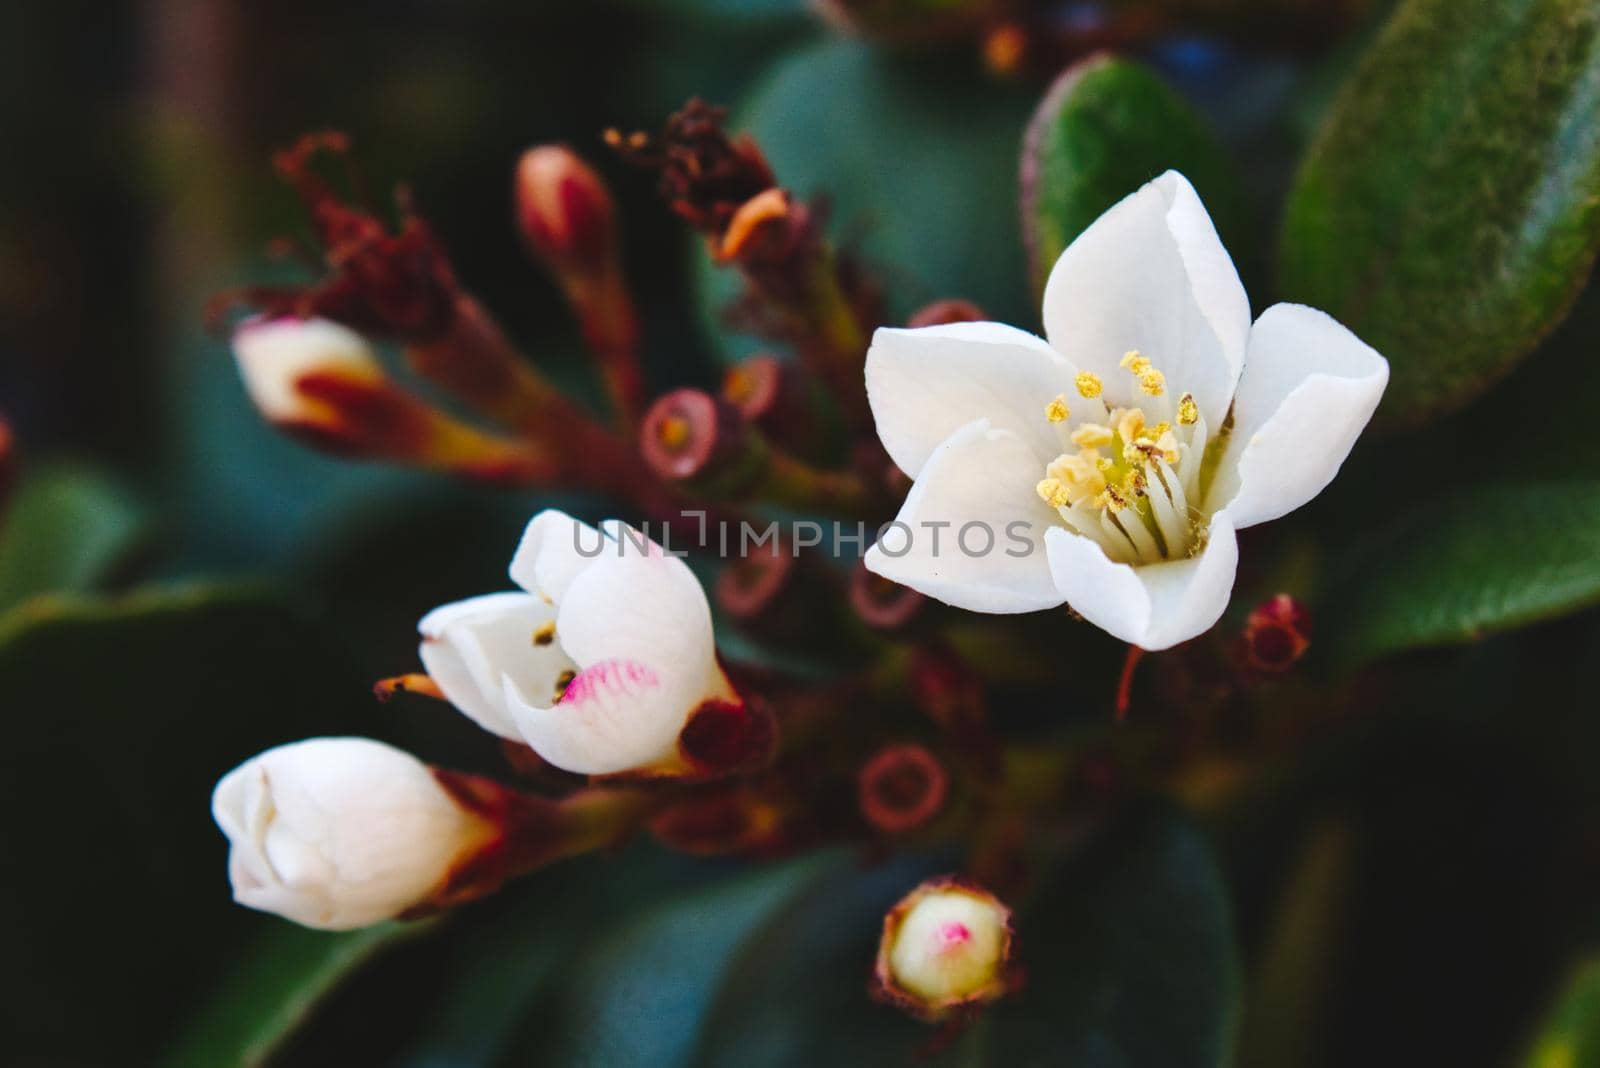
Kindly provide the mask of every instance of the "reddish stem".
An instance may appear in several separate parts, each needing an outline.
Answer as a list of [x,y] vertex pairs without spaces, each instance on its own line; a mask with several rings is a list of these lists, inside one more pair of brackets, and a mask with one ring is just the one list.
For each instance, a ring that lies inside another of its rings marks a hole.
[[1123,722],[1127,715],[1131,700],[1131,689],[1135,671],[1147,651],[1130,643],[1123,668],[1116,697],[1116,721]]

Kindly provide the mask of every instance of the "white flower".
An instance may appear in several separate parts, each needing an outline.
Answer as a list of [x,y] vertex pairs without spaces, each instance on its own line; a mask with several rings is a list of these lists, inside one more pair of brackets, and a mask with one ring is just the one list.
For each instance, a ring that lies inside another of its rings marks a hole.
[[250,759],[220,780],[213,794],[213,818],[231,842],[229,872],[236,901],[248,907],[277,914],[308,927],[335,930],[367,926],[394,917],[427,900],[457,867],[490,841],[495,832],[487,822],[463,808],[443,789],[428,767],[405,752],[362,738],[318,738],[278,747]]
[[552,765],[584,775],[669,768],[678,762],[678,739],[691,715],[707,701],[738,701],[716,659],[710,610],[702,588],[682,560],[613,520],[597,530],[559,511],[547,510],[532,519],[510,566],[511,577],[525,592],[487,595],[440,607],[420,620],[422,663],[448,700],[490,732],[525,743]]
[[[866,386],[880,437],[891,458],[915,481],[897,520],[866,556],[870,570],[958,607],[993,613],[1027,612],[1066,604],[1112,635],[1148,650],[1163,649],[1205,632],[1223,612],[1231,593],[1237,557],[1235,530],[1281,516],[1309,501],[1331,481],[1380,400],[1388,375],[1387,361],[1323,312],[1289,303],[1273,306],[1252,325],[1247,296],[1200,200],[1184,176],[1170,171],[1112,208],[1066,248],[1049,276],[1042,309],[1048,342],[1008,326],[984,322],[876,332],[866,363]],[[971,522],[984,525],[969,532],[964,553],[955,537]],[[995,548],[985,553],[984,527],[994,532]]]
[[346,417],[329,401],[300,389],[300,382],[308,376],[320,375],[379,386],[387,379],[381,364],[364,338],[346,327],[324,319],[256,318],[242,323],[233,335],[233,351],[247,391],[258,410],[273,423],[317,427],[342,425]]

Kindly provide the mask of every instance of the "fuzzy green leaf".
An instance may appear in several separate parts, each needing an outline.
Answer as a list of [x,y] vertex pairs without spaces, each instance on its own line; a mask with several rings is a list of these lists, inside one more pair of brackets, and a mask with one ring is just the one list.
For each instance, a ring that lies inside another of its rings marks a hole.
[[[316,631],[298,610],[251,590],[187,588],[147,592],[116,599],[37,597],[0,618],[0,685],[8,735],[0,759],[0,953],[9,965],[0,1012],[10,1057],[76,1063],[146,1063],[183,1020],[182,1008],[222,973],[234,944],[271,921],[232,904],[226,884],[226,843],[209,818],[209,790],[223,773],[262,748],[314,733],[338,733],[352,726],[352,706],[367,708],[363,687],[326,654]],[[169,1011],[150,1012],[152,990]],[[95,1026],[84,1026],[84,1007],[90,1007]]]
[[41,592],[77,592],[92,589],[125,561],[138,544],[146,529],[143,515],[126,494],[103,476],[81,467],[61,464],[29,472],[7,509],[0,513],[0,611]]
[[1024,239],[1028,249],[1029,271],[1036,293],[1042,293],[1048,274],[1062,251],[1104,211],[1169,168],[1182,172],[1194,184],[1225,237],[1235,227],[1237,193],[1224,153],[1201,117],[1156,75],[1134,60],[1099,54],[1068,68],[1047,92],[1029,125],[1021,159],[1021,201]]
[[1281,247],[1284,295],[1329,311],[1389,358],[1393,375],[1379,415],[1389,425],[1414,424],[1463,404],[1513,367],[1565,316],[1600,249],[1600,18],[1593,0],[1405,0],[1341,94],[1301,167],[1287,207]]
[[[1600,481],[1584,480],[1490,486],[1464,491],[1444,501],[1421,504],[1351,550],[1335,567],[1320,629],[1332,636],[1338,659],[1349,662],[1406,649],[1469,641],[1489,633],[1553,617],[1600,601]],[[1508,523],[1519,517],[1514,538],[1507,538]]]

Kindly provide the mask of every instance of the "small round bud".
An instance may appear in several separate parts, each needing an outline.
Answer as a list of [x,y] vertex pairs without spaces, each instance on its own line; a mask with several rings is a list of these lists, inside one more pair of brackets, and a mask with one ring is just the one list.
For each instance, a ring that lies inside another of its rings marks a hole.
[[887,746],[876,754],[862,769],[858,777],[858,800],[864,818],[875,828],[887,834],[903,833],[924,825],[940,811],[948,792],[949,777],[944,767],[934,755],[921,745],[907,743]]
[[519,227],[530,248],[557,275],[593,276],[610,268],[616,252],[616,213],[610,193],[598,175],[570,149],[559,145],[544,145],[526,151],[517,165],[515,184],[515,206]]
[[876,629],[893,630],[906,625],[918,615],[926,602],[924,595],[909,587],[898,584],[869,570],[863,562],[858,562],[851,574],[847,591],[850,604],[862,620]]
[[1010,986],[1009,969],[1013,939],[1010,910],[988,891],[950,876],[926,881],[893,908],[885,917],[875,973],[874,992],[881,998],[927,1021],[938,1021],[959,1008],[991,1002],[1003,995]]
[[1286,671],[1303,656],[1309,647],[1311,635],[1311,616],[1299,601],[1287,594],[1278,594],[1264,602],[1252,611],[1247,620],[1241,638],[1242,657],[1247,665],[1258,672],[1276,674]]
[[640,451],[646,463],[660,478],[671,481],[691,480],[702,483],[749,473],[744,469],[752,457],[753,434],[738,410],[727,402],[697,389],[679,388],[659,397],[646,412],[640,428]]

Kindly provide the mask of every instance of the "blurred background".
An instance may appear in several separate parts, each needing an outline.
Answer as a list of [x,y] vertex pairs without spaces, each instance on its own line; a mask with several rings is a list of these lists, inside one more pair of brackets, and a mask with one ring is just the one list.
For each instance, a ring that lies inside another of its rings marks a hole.
[[[1271,289],[1273,233],[1296,160],[1387,4],[1284,1],[1038,5],[1049,40],[1008,38],[991,22],[932,35],[880,27],[933,24],[917,5],[859,4],[854,34],[799,0],[389,0],[385,2],[8,0],[0,13],[0,414],[10,424],[17,483],[0,537],[0,612],[0,673],[0,705],[13,736],[0,750],[0,959],[6,972],[0,1039],[12,1063],[83,1065],[210,1061],[193,1028],[249,1030],[248,1009],[200,1012],[261,947],[309,937],[228,902],[223,841],[206,816],[214,778],[254,750],[311,733],[369,732],[461,766],[489,766],[494,748],[462,719],[368,697],[370,680],[412,668],[416,619],[430,606],[504,584],[504,563],[527,516],[544,503],[593,510],[591,501],[472,488],[433,475],[327,459],[272,432],[248,404],[226,344],[203,330],[206,301],[228,286],[301,277],[265,251],[271,238],[305,231],[298,201],[273,177],[269,155],[309,129],[345,130],[376,201],[408,182],[463,279],[558,381],[594,398],[575,329],[555,288],[526,256],[510,218],[512,165],[532,143],[566,141],[612,181],[644,318],[652,389],[715,383],[724,359],[753,345],[719,325],[720,290],[691,234],[660,207],[651,178],[613,160],[599,137],[606,127],[653,129],[691,95],[732,106],[736,126],[756,130],[784,185],[831,199],[834,229],[888,280],[898,316],[939,296],[974,298],[996,319],[1037,327],[1017,219],[1017,161],[1023,127],[1049,80],[1076,55],[1110,45],[1141,57],[1205,115],[1230,155],[1239,200],[1212,205],[1259,311]],[[1277,960],[1266,989],[1316,951],[1302,1005],[1317,1005],[1319,1046],[1296,1063],[1495,1063],[1520,1045],[1590,929],[1600,849],[1567,788],[1590,775],[1564,719],[1530,735],[1508,720],[1530,676],[1572,714],[1593,695],[1548,668],[1593,656],[1593,613],[1441,658],[1426,684],[1397,682],[1385,699],[1421,711],[1401,734],[1353,741],[1296,788],[1301,808],[1255,812],[1222,837],[1236,924],[1247,961]],[[327,1063],[305,1049],[361,1048],[355,1063],[489,1063],[436,983],[388,1000],[356,993],[288,1063]],[[431,1031],[389,1035],[382,1050],[357,1021],[416,1011]],[[1592,352],[1598,318],[1591,292],[1557,342]],[[642,893],[693,863],[656,856],[627,878]],[[1442,744],[1427,719],[1465,704],[1482,711]],[[1270,955],[1299,914],[1309,926],[1286,963]],[[450,950],[434,947],[419,975],[449,976]],[[135,599],[103,603],[76,596],[133,589]],[[1296,877],[1302,914],[1279,909]],[[1328,894],[1344,905],[1317,927]]]

